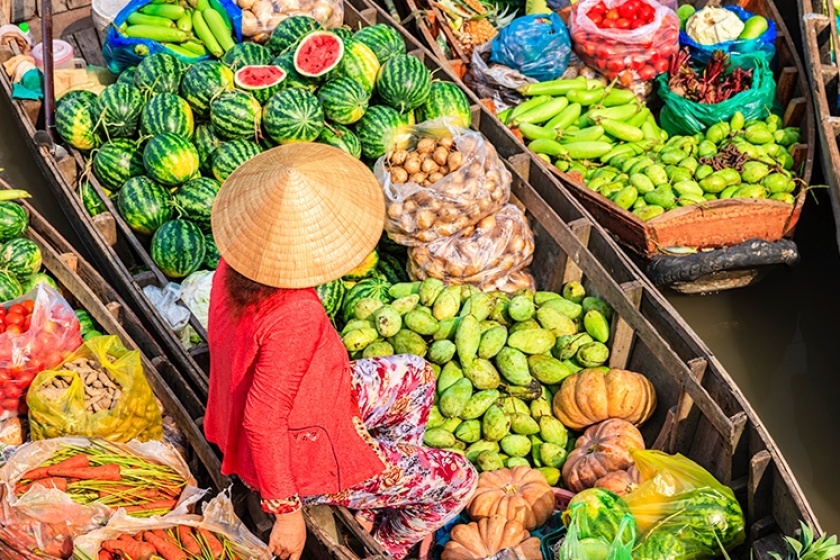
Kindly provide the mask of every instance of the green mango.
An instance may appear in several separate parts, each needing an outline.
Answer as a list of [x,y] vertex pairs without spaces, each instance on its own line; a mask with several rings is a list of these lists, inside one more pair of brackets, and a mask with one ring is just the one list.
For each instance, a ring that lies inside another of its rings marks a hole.
[[479,293],[480,291],[478,288],[469,284],[463,284],[459,287],[461,288],[460,297],[462,306],[469,298],[471,296],[476,293]]
[[505,468],[512,469],[521,466],[530,467],[530,462],[525,457],[519,457],[513,456],[508,458],[505,462]]
[[401,316],[416,308],[419,303],[419,295],[415,294],[411,294],[397,299],[391,302],[390,306],[396,310]]
[[606,198],[611,199],[619,192],[624,189],[626,185],[623,182],[615,181],[602,186],[598,192]]
[[[761,185],[766,188],[769,193],[786,192],[790,192],[794,189],[788,190],[789,179],[782,173],[776,172],[769,174],[761,181]],[[795,182],[794,187],[795,189]]]
[[427,350],[427,345],[420,335],[410,330],[403,328],[393,337],[389,341],[392,345],[396,354],[413,354],[421,357],[425,357]]
[[468,420],[477,419],[484,415],[484,414],[490,406],[497,402],[500,396],[500,391],[493,389],[476,391],[468,400],[460,415],[461,419]]
[[567,359],[562,361],[562,362],[573,374],[583,370],[584,368],[582,367],[571,359]]
[[396,309],[389,305],[384,305],[373,311],[372,318],[379,335],[385,338],[393,337],[402,327],[402,318]]
[[478,456],[483,452],[488,451],[498,453],[500,450],[498,443],[484,440],[480,440],[466,447],[465,451],[465,455],[470,462],[476,464],[478,460]]
[[668,183],[668,177],[663,165],[657,163],[647,167],[643,172],[651,181],[656,186],[664,185]]
[[489,317],[494,308],[495,304],[494,298],[488,294],[483,292],[473,293],[465,302],[462,309],[460,315],[463,316],[467,314],[471,315],[476,318],[479,322],[483,321]]
[[362,358],[367,359],[394,355],[394,349],[390,343],[386,341],[376,341],[365,347],[362,353]]
[[756,161],[746,161],[743,165],[740,175],[741,179],[744,183],[759,183],[770,173],[770,169],[767,164]]
[[718,151],[716,145],[712,142],[708,140],[704,140],[698,144],[698,156],[703,158],[708,157],[712,157],[717,154]]
[[647,203],[642,207],[638,207],[633,209],[632,213],[642,221],[648,221],[665,213],[666,209],[660,206],[648,204]]
[[560,361],[552,357],[544,355],[532,355],[527,358],[530,374],[541,383],[546,384],[557,384],[561,382],[566,378],[572,375],[572,372]]
[[454,340],[455,335],[460,322],[460,317],[453,317],[439,322],[439,329],[434,333],[433,338],[434,341],[445,340]]
[[692,180],[685,181],[680,181],[673,184],[673,190],[681,197],[688,194],[703,196],[704,192],[697,182]]
[[354,307],[354,314],[355,318],[364,320],[370,318],[376,310],[384,305],[384,302],[377,298],[366,297],[357,301]]
[[[388,290],[389,296],[393,299],[399,299],[413,295],[418,295],[421,282],[419,281],[415,281],[413,282],[402,282],[391,285]],[[419,295],[418,300],[419,302]]]
[[486,331],[492,328],[502,326],[504,326],[497,322],[492,320],[487,319],[480,322],[480,328],[482,337]]
[[451,361],[455,354],[456,350],[455,344],[451,341],[448,340],[434,341],[430,347],[429,347],[427,359],[431,362],[435,364],[443,365]]
[[644,195],[644,198],[647,204],[661,207],[668,211],[676,207],[676,198],[672,188],[666,184],[662,184],[652,191]]
[[360,329],[361,328],[375,328],[373,322],[369,319],[353,319],[346,324],[340,333],[342,337],[351,331]]
[[510,425],[510,418],[499,404],[494,404],[489,407],[482,418],[482,431],[484,438],[489,441],[499,441],[509,433]]
[[[561,299],[551,300],[542,305],[540,309],[549,309],[557,311],[560,313],[573,320],[579,318],[583,312],[583,308],[581,304],[568,299],[563,298]],[[584,296],[581,301],[586,297]]]
[[455,336],[455,341],[459,360],[464,367],[468,367],[476,357],[481,338],[480,322],[472,315],[462,317]]
[[[531,435],[539,433],[540,429],[536,420],[528,414],[510,414],[511,422],[511,429],[515,434],[526,435]],[[538,401],[532,401],[532,405]]]
[[584,326],[587,333],[595,340],[599,342],[606,343],[610,335],[610,326],[603,314],[597,310],[593,309],[584,314]]
[[467,379],[463,378],[458,380],[441,393],[438,406],[442,415],[447,418],[453,418],[460,417],[472,394],[473,390],[473,384]]
[[603,300],[599,298],[590,296],[584,299],[582,303],[583,312],[584,314],[593,309],[598,311],[605,317],[607,321],[611,320],[613,312],[612,308]]
[[557,418],[552,415],[544,415],[539,418],[538,422],[540,429],[540,436],[543,441],[553,443],[565,447],[568,441],[568,430]]
[[489,319],[497,322],[502,325],[506,326],[510,325],[513,321],[510,317],[507,310],[510,302],[510,299],[505,295],[497,295],[494,307],[490,314]]
[[544,291],[537,291],[534,296],[534,302],[537,307],[541,306],[550,300],[563,298],[562,296],[556,292]]
[[701,181],[709,176],[714,172],[714,168],[708,164],[701,164],[695,172],[694,176],[697,181]]
[[508,315],[515,321],[520,322],[530,320],[535,312],[534,300],[522,295],[518,295],[511,299],[507,309]]
[[439,427],[445,422],[446,418],[441,415],[438,405],[433,405],[430,409],[429,416],[427,422],[426,429]]
[[530,402],[530,413],[532,418],[538,418],[544,415],[552,415],[553,413],[551,403],[551,395],[549,391],[549,396],[545,397],[541,397]]
[[501,448],[504,453],[512,457],[525,457],[531,452],[531,443],[529,438],[525,435],[513,434],[508,434],[502,438],[499,442]]
[[775,193],[771,195],[770,194],[769,199],[778,201],[793,205],[796,201],[795,197],[789,193]]
[[512,347],[504,347],[498,354],[495,359],[497,365],[502,374],[508,382],[514,385],[525,386],[529,385],[534,380],[529,372],[527,356],[522,352]]
[[714,124],[707,129],[706,134],[706,140],[716,145],[720,144],[730,133],[731,129],[728,122],[720,122]]
[[501,379],[499,373],[490,361],[480,358],[475,358],[464,370],[465,376],[471,381],[473,386],[478,390],[486,390],[498,388],[501,383]]
[[505,412],[510,415],[517,414],[529,414],[530,412],[528,404],[523,400],[516,397],[511,397],[509,396],[502,399],[501,403]]
[[470,419],[462,422],[454,432],[455,437],[459,440],[466,443],[473,443],[478,441],[481,437],[481,422],[476,419]]
[[[561,475],[561,471],[559,469],[551,467],[539,467],[538,470],[545,476],[546,480],[550,486],[557,486],[560,480]],[[589,558],[589,556],[586,557]]]
[[447,418],[444,422],[440,427],[453,434],[463,421],[459,418],[455,417],[453,418]]
[[417,292],[420,298],[420,305],[431,307],[443,289],[445,288],[444,284],[441,280],[434,278],[427,278],[421,282]]
[[634,173],[629,178],[631,185],[637,190],[637,194],[643,195],[654,190],[655,186],[651,180],[643,173]]
[[549,351],[555,342],[556,338],[548,329],[538,328],[540,329],[529,329],[512,333],[508,336],[507,345],[512,348],[528,354],[541,354]]
[[480,358],[487,359],[491,359],[497,355],[505,345],[508,337],[507,328],[500,325],[488,329],[482,333],[477,353]]
[[562,467],[567,456],[567,451],[565,447],[549,442],[543,442],[539,448],[540,461],[542,465],[558,469]]
[[607,346],[600,342],[594,341],[583,345],[579,348],[575,356],[576,361],[581,365],[588,368],[592,368],[600,366],[606,362],[609,357],[609,350]]
[[587,333],[578,333],[580,334],[570,335],[558,338],[552,350],[552,355],[559,360],[567,360],[573,358],[576,354],[579,348],[585,344],[593,342],[592,337]]
[[744,130],[744,135],[747,141],[755,145],[761,145],[770,143],[774,141],[773,131],[771,131],[765,123],[757,122],[749,125]]
[[[671,184],[683,181],[690,181],[694,179],[694,174],[686,168],[677,166],[669,179]],[[695,158],[688,158],[687,159],[692,160]]]
[[763,186],[756,184],[744,184],[732,194],[732,198],[743,198],[764,199],[768,198],[768,192]]
[[504,468],[504,464],[502,458],[497,452],[491,451],[483,451],[478,456],[476,462],[477,469],[482,472],[487,472],[497,470]]
[[439,328],[439,323],[432,315],[418,308],[417,308],[405,314],[403,321],[405,327],[420,335],[426,336],[433,335]]
[[740,187],[740,185],[732,185],[734,186],[727,187],[719,193],[718,198],[721,199],[725,199],[732,198],[732,196]]
[[454,318],[457,315],[460,308],[460,294],[461,290],[460,286],[450,286],[441,291],[437,297],[432,307],[432,316],[438,321]]
[[618,206],[623,209],[628,210],[631,208],[639,196],[639,192],[634,186],[628,186],[623,188],[610,197],[609,198]]
[[509,336],[512,334],[525,330],[534,329],[541,329],[540,324],[534,319],[528,319],[530,320],[514,323],[512,326],[508,327],[508,332]]
[[374,327],[363,327],[358,329],[350,331],[342,338],[345,348],[350,352],[355,352],[364,350],[367,346],[375,341],[379,336],[379,334]]
[[562,287],[562,295],[564,299],[575,303],[580,304],[586,296],[586,292],[584,287],[579,281],[569,281]]
[[562,313],[555,308],[544,306],[538,309],[536,313],[536,318],[538,322],[543,328],[548,330],[556,337],[577,333],[577,327],[572,319]]
[[451,361],[445,364],[444,364],[440,375],[438,376],[436,389],[438,394],[442,393],[458,380],[464,378],[463,371],[457,362]]
[[452,433],[441,428],[432,428],[426,430],[423,438],[423,442],[427,447],[438,448],[445,448],[454,446],[456,442],[456,438]]

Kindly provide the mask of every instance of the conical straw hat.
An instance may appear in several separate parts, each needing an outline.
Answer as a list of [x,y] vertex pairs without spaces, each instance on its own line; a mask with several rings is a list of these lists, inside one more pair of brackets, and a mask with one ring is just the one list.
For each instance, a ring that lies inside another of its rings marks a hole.
[[274,287],[291,288],[312,287],[339,278],[359,264],[376,246],[384,228],[385,206],[382,188],[373,174],[364,164],[338,148],[314,143],[298,143],[271,149],[256,156],[238,168],[226,180],[217,197],[212,210],[212,232],[220,254],[232,268],[251,280]]

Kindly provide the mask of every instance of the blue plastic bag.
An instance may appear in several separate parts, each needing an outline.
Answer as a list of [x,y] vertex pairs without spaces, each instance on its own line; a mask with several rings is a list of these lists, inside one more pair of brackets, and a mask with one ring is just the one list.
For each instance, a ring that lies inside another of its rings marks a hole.
[[[729,54],[734,64],[739,65],[740,55],[749,54],[756,54],[764,57],[769,66],[772,66],[776,51],[775,43],[777,36],[777,29],[775,23],[768,19],[768,28],[762,35],[755,39],[742,40],[738,39],[711,45],[702,45],[696,42],[682,29],[679,34],[680,46],[688,47],[690,56],[696,61],[704,63],[708,61],[715,50],[722,50]],[[723,6],[724,9],[734,12],[740,20],[745,22],[755,14],[747,11],[738,6]]]
[[[120,34],[117,28],[124,23],[129,15],[145,5],[150,4],[153,0],[133,0],[120,11],[110,26],[103,47],[103,56],[108,68],[112,73],[119,74],[127,68],[135,66],[147,55],[161,53],[165,53],[175,56],[183,62],[190,64],[210,59],[210,56],[199,56],[191,58],[184,57],[172,51],[159,42],[147,39],[128,37]],[[242,42],[241,24],[242,16],[241,9],[231,0],[218,0],[220,5],[224,8],[232,24],[236,42]]]
[[504,65],[514,69],[531,78],[541,81],[557,79],[566,71],[571,51],[571,43],[569,33],[563,21],[555,12],[549,14],[536,14],[517,18],[501,30],[491,42],[490,62]]

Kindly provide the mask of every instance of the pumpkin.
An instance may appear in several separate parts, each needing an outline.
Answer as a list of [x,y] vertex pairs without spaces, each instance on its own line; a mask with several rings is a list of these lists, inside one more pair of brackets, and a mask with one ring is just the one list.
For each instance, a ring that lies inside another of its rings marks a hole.
[[613,418],[588,428],[576,441],[575,449],[569,454],[562,470],[562,477],[569,489],[576,492],[595,486],[596,482],[609,473],[630,468],[634,464],[630,451],[634,449],[644,449],[645,445],[641,433],[630,423],[624,420]]
[[519,523],[498,515],[494,515],[466,524],[455,525],[441,555],[441,560],[480,560],[495,556],[499,551],[510,548],[517,550],[525,560],[542,560],[539,539],[530,537],[529,532]]
[[470,517],[475,520],[500,515],[510,520],[520,523],[526,530],[531,531],[545,524],[553,513],[555,501],[554,494],[545,477],[539,470],[524,466],[520,466],[512,469],[501,469],[480,473],[476,490],[467,508]]
[[600,478],[594,483],[593,487],[609,490],[618,495],[622,496],[631,492],[641,483],[639,471],[634,464],[629,469],[613,471],[608,473]]
[[610,418],[620,418],[638,426],[648,419],[656,408],[656,394],[652,383],[642,374],[626,370],[611,369],[605,374],[595,369],[585,369],[565,379],[553,399],[552,405],[554,414],[568,428],[580,430]]

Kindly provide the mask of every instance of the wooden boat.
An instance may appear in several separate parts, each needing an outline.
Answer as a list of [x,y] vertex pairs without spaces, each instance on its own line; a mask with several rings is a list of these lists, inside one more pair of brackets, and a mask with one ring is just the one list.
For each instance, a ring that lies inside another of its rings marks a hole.
[[[805,65],[814,95],[814,107],[821,146],[821,164],[823,176],[829,187],[829,194],[836,224],[840,224],[840,163],[840,147],[837,136],[840,125],[838,102],[838,80],[839,74],[836,49],[839,44],[836,18],[837,14],[831,1],[800,0],[798,4],[805,57]],[[840,225],[837,225],[837,242],[840,247]]]
[[[718,360],[609,236],[541,164],[528,156],[486,108],[477,102],[473,107],[473,128],[482,132],[503,155],[513,177],[512,192],[516,202],[525,208],[532,224],[537,248],[532,269],[540,289],[558,289],[566,281],[581,280],[589,291],[604,298],[616,311],[609,365],[644,372],[655,384],[660,400],[655,416],[644,426],[644,435],[652,447],[690,456],[734,488],[747,519],[747,542],[732,557],[748,559],[751,550],[765,558],[769,551],[783,551],[782,535],[796,532],[799,518],[819,529],[818,522],[786,462],[762,423]],[[384,557],[385,553],[355,521],[351,513],[340,507],[306,511],[309,534],[307,553],[320,560]],[[45,177],[82,236],[101,233],[85,215],[71,186],[80,160],[74,153],[69,164],[63,164],[47,148],[36,148]],[[444,67],[403,28],[384,11],[365,0],[345,0],[345,23],[353,27],[383,22],[400,30],[410,53],[416,55],[442,80],[457,81],[457,77]],[[34,148],[35,121],[28,120],[26,111],[16,102],[21,125]],[[103,244],[109,257],[126,255],[102,240],[87,241],[93,249]],[[85,19],[77,19],[74,26],[65,28],[69,36],[86,26]],[[122,290],[137,290],[137,281],[118,283]],[[111,216],[119,235],[128,236],[119,226],[119,215]],[[182,359],[194,359],[182,350]],[[66,176],[62,165],[71,166]],[[155,331],[163,340],[167,333]],[[122,263],[126,271],[132,264]],[[8,82],[2,85],[8,94]]]
[[[615,236],[658,286],[671,288],[684,293],[703,293],[746,286],[760,280],[773,265],[793,264],[799,256],[792,238],[806,198],[806,188],[800,188],[794,206],[775,201],[754,199],[733,199],[712,201],[703,206],[688,206],[673,210],[646,222],[585,186],[579,175],[561,172],[551,165],[539,163],[560,179],[558,188],[566,188],[579,199],[596,220]],[[772,0],[741,0],[733,3],[775,22],[778,31],[777,48],[777,93],[783,107],[785,126],[798,126],[801,130],[801,142],[791,151],[804,184],[809,184],[812,175],[815,135],[811,96],[801,61],[785,24]],[[435,38],[444,26],[433,4],[430,11],[417,4],[422,0],[399,0],[396,5],[412,30],[443,60],[462,76],[465,60],[459,56],[446,56]],[[527,151],[522,143],[516,140],[517,150]],[[715,2],[690,2],[698,7]]]

